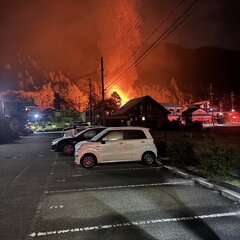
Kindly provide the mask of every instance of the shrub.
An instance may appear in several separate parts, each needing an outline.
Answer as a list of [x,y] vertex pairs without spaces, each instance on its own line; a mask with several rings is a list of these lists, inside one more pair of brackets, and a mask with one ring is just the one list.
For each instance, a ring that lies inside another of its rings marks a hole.
[[182,129],[183,127],[183,126],[180,121],[176,120],[172,120],[174,121],[169,121],[165,124],[164,129],[170,131],[177,131]]
[[185,128],[185,130],[191,131],[198,132],[203,130],[203,123],[199,121],[195,121],[191,123],[186,125]]
[[193,147],[192,145],[187,139],[178,137],[174,140],[173,141],[169,146],[167,151],[172,160],[181,163],[186,163],[184,164],[190,163],[192,158],[194,154]]
[[0,117],[0,142],[5,142],[16,138],[17,136],[16,137],[16,132],[11,128],[10,123],[6,118],[2,117]]
[[237,150],[232,147],[221,144],[220,143],[212,142],[212,144],[207,146],[202,152],[201,155],[201,168],[207,173],[211,176],[214,176],[225,177],[229,175],[229,173],[237,167],[239,155]]
[[162,141],[155,141],[156,149],[157,147],[158,156],[165,156],[166,152],[166,143]]

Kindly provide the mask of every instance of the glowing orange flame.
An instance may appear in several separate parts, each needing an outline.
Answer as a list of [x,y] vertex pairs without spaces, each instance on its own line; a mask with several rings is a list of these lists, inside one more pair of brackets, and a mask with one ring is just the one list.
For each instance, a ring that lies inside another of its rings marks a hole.
[[114,86],[111,90],[111,92],[117,92],[119,95],[121,99],[121,106],[122,106],[130,100],[130,99],[126,93],[122,90],[121,89],[120,87],[116,85],[117,86]]

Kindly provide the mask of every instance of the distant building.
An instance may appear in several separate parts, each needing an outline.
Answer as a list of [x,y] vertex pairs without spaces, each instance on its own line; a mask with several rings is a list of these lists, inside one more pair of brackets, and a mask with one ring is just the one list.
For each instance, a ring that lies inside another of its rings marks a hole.
[[6,114],[6,103],[9,101],[7,99],[0,97],[0,115],[1,115],[5,116]]
[[197,121],[199,121],[203,123],[208,123],[213,122],[213,118],[215,122],[221,122],[222,118],[219,107],[212,105],[211,104],[209,100],[204,101],[196,102],[192,104],[186,104],[182,106],[182,112],[183,120],[187,123]]
[[186,110],[182,113],[182,116],[185,122],[186,123],[190,123],[195,121],[199,121],[203,123],[208,123],[212,122],[212,117],[211,113],[210,113],[205,110],[198,107],[193,107]]
[[87,111],[81,112],[80,116],[82,120],[82,122],[88,123],[90,126],[92,121],[92,125],[99,125],[101,121],[100,118],[100,114],[98,109],[98,111],[94,110],[92,110],[92,112],[89,110],[85,110]]
[[144,96],[142,97],[136,98],[129,101],[127,103],[117,110],[110,116],[106,117],[106,125],[109,126],[132,125],[133,126],[143,126],[153,128],[160,128],[164,126],[168,119],[168,115],[170,112],[160,104],[151,97],[149,96]]
[[210,105],[211,105],[209,100],[205,100],[207,101],[202,101],[193,103],[193,105],[197,106],[202,109],[207,109],[205,110],[210,109]]
[[167,109],[170,113],[168,116],[168,120],[171,121],[176,120],[180,120],[181,122],[182,117],[182,113],[181,106],[179,104],[173,103],[160,103],[161,105]]

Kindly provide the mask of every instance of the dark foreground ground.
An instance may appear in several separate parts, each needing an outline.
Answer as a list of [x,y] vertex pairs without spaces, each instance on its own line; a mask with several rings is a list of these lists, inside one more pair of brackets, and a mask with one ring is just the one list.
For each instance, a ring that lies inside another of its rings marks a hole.
[[11,144],[0,145],[0,240],[24,239],[135,239],[239,239],[240,233],[240,208],[238,204],[225,198],[212,190],[206,189],[194,184],[191,180],[187,180],[176,176],[158,166],[147,167],[139,163],[134,163],[97,166],[89,170],[73,167],[73,159],[49,151],[51,140],[58,135],[50,134],[35,134],[21,139]]

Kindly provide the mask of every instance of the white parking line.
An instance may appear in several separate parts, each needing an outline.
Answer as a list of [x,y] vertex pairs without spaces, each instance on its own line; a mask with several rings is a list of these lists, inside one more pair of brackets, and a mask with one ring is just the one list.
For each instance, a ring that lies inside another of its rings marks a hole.
[[[162,167],[147,167],[145,168],[126,168],[110,169],[105,169],[89,170],[82,170],[78,172],[81,173],[88,173],[103,172],[107,172],[124,171],[129,171],[142,170],[146,171],[144,170],[155,170],[162,169]],[[59,172],[55,171],[57,172],[51,173],[51,175],[66,174],[75,174],[77,173],[72,171],[66,172]]]
[[64,179],[58,179],[55,181],[60,182],[66,182],[66,180]]
[[84,188],[75,189],[63,190],[58,190],[46,191],[44,192],[45,194],[60,193],[79,192],[86,191],[108,190],[111,189],[117,189],[132,188],[147,187],[160,186],[177,185],[194,185],[194,181],[190,180],[186,180],[184,181],[176,181],[160,183],[142,184],[123,185],[111,186],[102,187]]
[[208,219],[215,218],[230,217],[240,215],[240,211],[239,211],[234,212],[220,213],[205,215],[197,215],[189,217],[170,218],[160,219],[155,219],[145,220],[130,222],[126,222],[114,224],[103,225],[91,226],[79,227],[68,229],[57,230],[41,232],[31,232],[28,237],[33,237],[31,238],[37,237],[53,235],[57,235],[71,233],[90,231],[106,229],[117,228],[130,226],[143,225],[156,224],[173,222],[177,222],[193,220],[202,219]]
[[63,208],[63,205],[57,205],[53,206],[50,206],[49,208],[50,210],[55,209],[59,209]]

